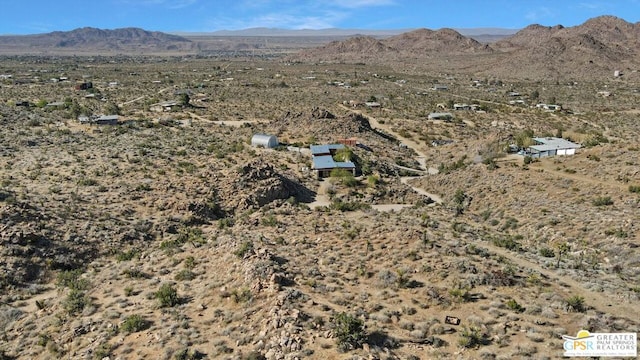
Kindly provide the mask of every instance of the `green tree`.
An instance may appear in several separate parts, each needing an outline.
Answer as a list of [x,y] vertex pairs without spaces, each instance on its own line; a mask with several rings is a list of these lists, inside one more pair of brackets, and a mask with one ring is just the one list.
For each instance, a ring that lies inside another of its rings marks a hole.
[[116,104],[112,102],[108,102],[103,108],[103,112],[107,115],[120,115],[120,109],[117,104]]
[[186,93],[181,93],[179,98],[179,102],[183,107],[187,107],[190,106],[190,98],[189,94],[185,92]]
[[533,139],[534,134],[533,130],[529,129],[526,129],[521,132],[517,134],[516,134],[515,138],[516,144],[519,148],[527,148],[532,145],[534,143],[532,137]]

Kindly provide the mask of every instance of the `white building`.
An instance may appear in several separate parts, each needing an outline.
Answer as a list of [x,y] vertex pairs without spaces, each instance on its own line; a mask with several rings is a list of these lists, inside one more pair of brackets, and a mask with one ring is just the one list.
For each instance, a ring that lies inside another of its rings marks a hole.
[[251,144],[253,147],[274,148],[279,144],[277,139],[276,136],[272,135],[262,134],[254,134],[251,140]]
[[581,145],[572,142],[561,138],[549,137],[545,138],[532,138],[536,144],[529,147],[528,150],[533,158],[561,155],[575,155],[577,149],[581,147]]

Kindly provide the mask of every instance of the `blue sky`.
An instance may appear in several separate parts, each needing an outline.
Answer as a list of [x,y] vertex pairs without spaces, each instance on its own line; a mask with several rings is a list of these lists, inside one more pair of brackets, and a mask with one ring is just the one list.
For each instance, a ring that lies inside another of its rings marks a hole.
[[640,0],[321,0],[317,1],[303,0],[102,0],[98,1],[76,0],[0,0],[3,17],[0,23],[0,34],[26,34],[41,33],[59,30],[64,31],[87,26],[107,29],[134,27],[167,32],[180,31],[205,32],[219,30],[233,30],[257,27],[296,29],[347,28],[372,29],[397,29],[420,28],[438,29],[443,27],[460,28],[494,27],[511,28],[521,28],[531,24],[576,26],[593,17],[601,15],[614,15],[634,23],[640,21]]

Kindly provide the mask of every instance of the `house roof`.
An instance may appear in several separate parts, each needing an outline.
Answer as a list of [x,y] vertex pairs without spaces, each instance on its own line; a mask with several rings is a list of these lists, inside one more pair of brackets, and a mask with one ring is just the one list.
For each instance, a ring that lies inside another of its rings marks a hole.
[[428,116],[428,118],[432,119],[439,118],[452,118],[454,117],[452,113],[446,112],[433,112],[435,113],[430,113]]
[[111,120],[118,120],[119,118],[119,116],[117,115],[103,115],[99,117],[96,119],[98,120],[106,121]]
[[313,163],[312,168],[316,170],[327,169],[342,168],[351,169],[355,168],[355,164],[349,161],[347,162],[336,162],[331,155],[320,155],[312,157]]
[[549,137],[545,138],[532,138],[538,144],[529,147],[539,151],[545,151],[557,149],[576,149],[581,147],[581,145],[572,142],[561,138]]
[[342,144],[323,144],[321,145],[311,145],[310,148],[312,155],[315,155],[328,154],[333,150],[339,150],[344,148],[345,146]]

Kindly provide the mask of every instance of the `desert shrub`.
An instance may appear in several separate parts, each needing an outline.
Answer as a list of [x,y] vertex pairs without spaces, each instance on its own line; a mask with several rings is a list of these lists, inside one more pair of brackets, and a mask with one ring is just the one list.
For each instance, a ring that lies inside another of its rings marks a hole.
[[333,209],[338,210],[342,212],[354,211],[364,209],[369,209],[371,206],[368,204],[361,202],[344,202],[340,200],[336,200],[331,203],[330,208]]
[[173,359],[176,360],[197,360],[205,358],[205,354],[202,353],[196,350],[191,351],[187,348],[184,348],[174,353]]
[[58,274],[56,284],[61,287],[66,287],[73,290],[86,290],[89,286],[89,281],[86,279],[80,277],[83,273],[81,269],[71,270],[63,271]]
[[239,247],[234,253],[237,257],[242,258],[247,254],[251,252],[253,252],[254,246],[253,242],[250,240],[243,242]]
[[141,331],[147,329],[151,324],[138,314],[134,314],[127,317],[124,321],[120,327],[120,331],[128,333],[132,333]]
[[593,205],[598,206],[608,206],[613,204],[614,203],[610,196],[604,196],[602,197],[598,197],[592,200]]
[[177,305],[180,303],[180,299],[178,296],[177,291],[171,284],[165,283],[160,288],[155,294],[154,292],[154,297],[158,299],[161,307],[172,307]]
[[350,171],[344,169],[336,168],[331,171],[330,176],[339,180],[340,183],[348,187],[355,187],[359,182],[353,175]]
[[94,359],[101,360],[110,356],[112,351],[112,346],[108,343],[104,342],[106,343],[103,343],[94,350],[93,357]]
[[334,331],[337,341],[338,348],[342,351],[346,351],[361,347],[364,343],[366,339],[366,333],[364,329],[364,324],[362,320],[352,315],[343,312],[336,315],[333,320]]
[[566,307],[568,311],[573,312],[582,312],[586,311],[585,302],[585,298],[579,295],[574,295],[565,300]]
[[527,165],[533,162],[533,158],[532,157],[527,155],[528,156],[524,156],[523,161],[524,165]]
[[128,261],[133,259],[139,256],[139,252],[136,250],[131,250],[127,251],[121,251],[116,255],[116,259],[119,261]]
[[471,300],[471,294],[470,290],[471,290],[470,286],[464,285],[457,283],[452,286],[448,291],[450,296],[452,297],[455,302],[467,302]]
[[553,258],[555,255],[554,251],[552,249],[545,247],[543,247],[539,249],[539,254],[544,257],[549,258]]
[[256,351],[253,351],[247,355],[246,360],[266,360],[266,357],[260,353]]
[[480,345],[484,344],[484,336],[481,331],[478,327],[473,326],[471,327],[464,327],[460,333],[460,337],[458,341],[459,345],[465,348],[474,348]]
[[77,184],[80,186],[94,186],[98,185],[98,184],[97,180],[89,178],[84,178],[79,180],[78,179]]
[[241,288],[239,289],[235,289],[231,292],[231,296],[235,303],[242,303],[249,302],[253,297],[253,296],[250,289],[246,288]]
[[88,296],[86,296],[84,292],[77,289],[71,289],[71,290],[64,301],[63,304],[64,309],[71,315],[81,313],[84,309],[84,308],[90,304],[90,300]]
[[497,237],[493,239],[492,238],[492,243],[496,246],[502,247],[513,251],[519,251],[520,249],[520,244],[511,236],[506,236],[502,237]]
[[278,221],[274,214],[270,213],[269,214],[261,218],[261,224],[265,226],[270,226],[274,227],[278,225]]
[[636,193],[640,193],[640,185],[629,185],[629,192]]
[[174,278],[178,281],[185,281],[192,280],[197,276],[191,270],[187,269],[183,269],[176,274]]
[[519,313],[524,311],[525,310],[516,300],[512,299],[511,299],[506,302],[507,309],[508,308]]
[[627,232],[622,229],[608,229],[606,230],[605,231],[605,235],[609,236],[613,236],[612,235],[619,238],[626,238],[630,235]]

